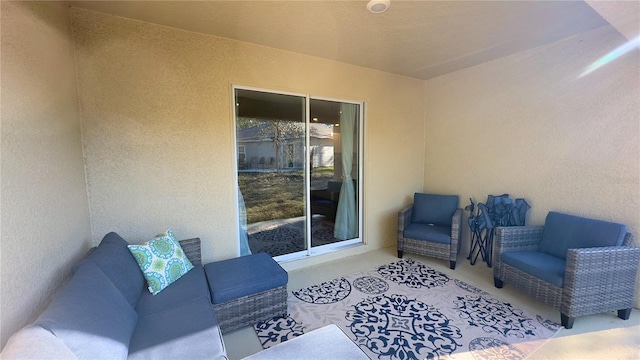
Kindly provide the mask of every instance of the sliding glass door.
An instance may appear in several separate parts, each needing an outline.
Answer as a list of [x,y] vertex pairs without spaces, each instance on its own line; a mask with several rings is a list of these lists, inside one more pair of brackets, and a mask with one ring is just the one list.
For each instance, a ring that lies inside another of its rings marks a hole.
[[303,95],[285,94],[253,89],[234,88],[237,171],[240,245],[241,255],[264,252],[283,260],[307,256],[316,252],[331,251],[342,246],[360,242],[361,205],[359,180],[362,176],[360,156],[361,148],[361,104],[319,99]]

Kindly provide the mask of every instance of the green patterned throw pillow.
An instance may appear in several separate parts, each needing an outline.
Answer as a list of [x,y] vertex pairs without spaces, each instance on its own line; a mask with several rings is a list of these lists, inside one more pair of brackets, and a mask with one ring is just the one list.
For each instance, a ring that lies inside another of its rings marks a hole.
[[127,245],[130,251],[136,260],[145,277],[150,292],[155,295],[188,272],[194,267],[187,257],[173,233],[169,228],[167,231],[150,241],[141,245]]

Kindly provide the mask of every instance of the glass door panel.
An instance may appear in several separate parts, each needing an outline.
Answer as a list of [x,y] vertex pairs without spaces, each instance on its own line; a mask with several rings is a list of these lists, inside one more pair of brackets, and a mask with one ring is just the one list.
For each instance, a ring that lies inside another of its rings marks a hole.
[[306,146],[306,97],[240,89],[235,89],[236,119],[236,148],[244,150],[238,153],[238,170],[239,202],[241,214],[243,201],[246,215],[246,224],[240,224],[241,256],[250,253],[265,252],[275,257],[308,250],[307,230],[305,183],[306,166],[304,156],[304,150]]
[[[312,248],[358,238],[359,234],[359,197],[358,193],[359,165],[359,131],[360,123],[359,105],[319,99],[310,99],[309,171],[310,175],[311,242]],[[351,187],[344,183],[348,177]],[[345,172],[345,164],[349,169]],[[342,136],[344,131],[348,136]]]

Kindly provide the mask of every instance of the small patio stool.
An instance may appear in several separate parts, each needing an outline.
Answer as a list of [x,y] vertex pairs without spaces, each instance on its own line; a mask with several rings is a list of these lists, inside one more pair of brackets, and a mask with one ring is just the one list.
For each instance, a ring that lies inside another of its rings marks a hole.
[[257,253],[255,254],[206,264],[204,268],[208,281],[213,306],[220,328],[223,333],[260,322],[274,317],[287,315],[287,291],[288,273],[266,253]]

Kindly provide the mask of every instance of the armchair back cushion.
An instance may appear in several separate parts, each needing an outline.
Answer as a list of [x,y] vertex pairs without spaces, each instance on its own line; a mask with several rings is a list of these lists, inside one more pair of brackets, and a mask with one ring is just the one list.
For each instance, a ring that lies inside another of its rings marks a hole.
[[443,195],[433,194],[415,193],[412,214],[412,223],[431,224],[441,226],[451,227],[453,215],[458,207],[459,197],[456,195]]
[[539,247],[539,251],[555,256],[562,259],[566,259],[568,249],[613,246],[618,246],[622,245],[627,230],[625,225],[621,224],[586,218],[555,212],[549,212],[546,219],[543,231],[543,236]]

